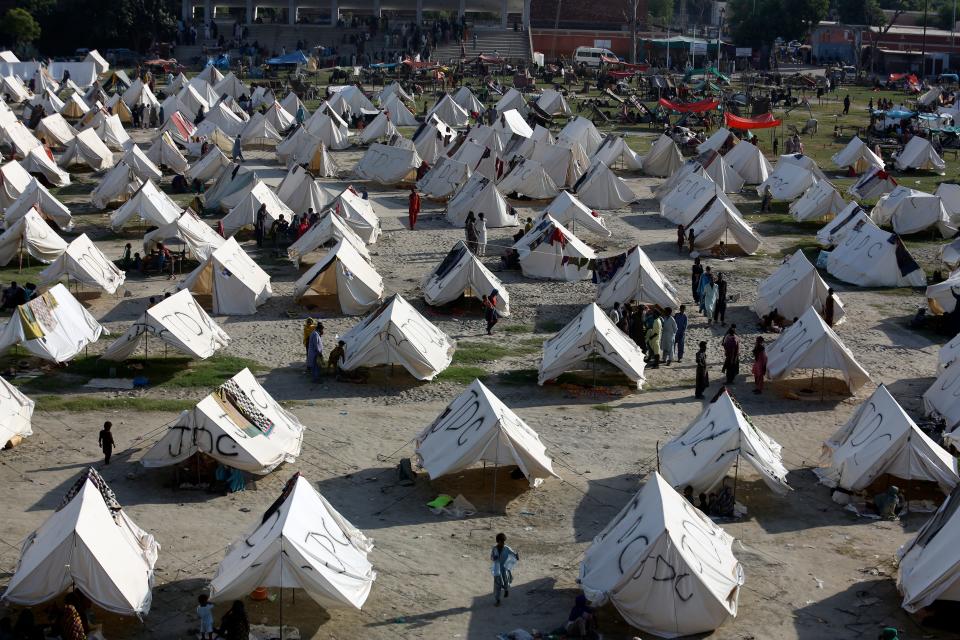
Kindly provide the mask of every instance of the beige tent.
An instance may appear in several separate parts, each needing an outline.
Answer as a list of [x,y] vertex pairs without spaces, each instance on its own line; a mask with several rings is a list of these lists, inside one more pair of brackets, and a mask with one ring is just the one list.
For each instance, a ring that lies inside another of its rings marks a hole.
[[160,226],[170,223],[177,219],[183,209],[156,187],[152,181],[145,181],[136,194],[129,199],[111,215],[110,223],[111,229],[118,230],[131,220],[134,216],[138,217],[140,222]]
[[860,174],[872,167],[883,170],[884,166],[883,160],[879,157],[858,137],[854,136],[844,148],[843,150],[833,155],[831,159],[835,166],[842,168],[852,168],[856,174]]
[[[0,237],[0,266],[5,266],[18,257],[30,256],[43,263],[51,263],[66,250],[67,244],[40,216],[35,209],[31,208],[27,213],[6,228]],[[24,261],[28,262],[29,258]]]
[[115,266],[85,234],[81,234],[68,245],[63,253],[38,275],[42,284],[58,281],[64,277],[75,282],[100,289],[114,295],[125,280],[125,273]]
[[382,279],[373,266],[349,242],[341,239],[326,255],[303,274],[294,284],[294,300],[303,304],[310,304],[334,295],[342,312],[347,315],[358,315],[368,311],[382,300],[384,288]]
[[42,219],[53,222],[62,230],[70,230],[73,226],[73,220],[70,210],[47,190],[35,177],[30,182],[17,199],[4,211],[4,225],[8,227],[25,215],[28,211],[33,210],[39,213]]
[[91,203],[99,209],[104,209],[111,205],[125,202],[138,192],[144,183],[132,168],[124,162],[120,162],[111,169],[100,181],[91,194]]
[[67,143],[75,137],[77,132],[64,118],[61,114],[55,113],[42,118],[35,131],[36,137],[47,146],[55,148],[65,147]]
[[298,267],[302,257],[330,243],[337,243],[343,240],[352,245],[355,251],[369,261],[371,260],[370,254],[363,240],[339,215],[328,209],[299,239],[288,247],[287,255]]
[[187,289],[196,296],[211,296],[213,313],[227,315],[254,315],[258,306],[266,302],[272,295],[270,276],[265,272],[247,255],[234,238],[230,237],[218,248],[178,286]]
[[503,283],[491,272],[468,249],[463,241],[459,240],[445,257],[424,279],[421,284],[427,304],[439,306],[453,302],[462,297],[472,297],[479,300],[497,291],[495,307],[502,316],[510,316],[509,295]]
[[146,157],[152,161],[155,165],[168,168],[179,174],[184,174],[189,169],[189,165],[186,159],[173,142],[173,140],[169,133],[165,132],[157,137],[146,152]]
[[61,156],[59,163],[60,167],[68,167],[76,165],[85,165],[96,171],[101,171],[111,168],[114,164],[113,155],[109,148],[102,142],[93,129],[86,129],[77,134],[77,136],[68,143],[65,151]]

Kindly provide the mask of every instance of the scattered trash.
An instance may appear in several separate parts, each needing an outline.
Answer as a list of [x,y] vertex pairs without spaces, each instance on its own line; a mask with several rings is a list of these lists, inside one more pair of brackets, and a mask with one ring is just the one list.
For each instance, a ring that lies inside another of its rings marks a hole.
[[823,589],[824,583],[822,580],[814,576],[815,577],[813,577],[816,583],[816,588],[821,589]]

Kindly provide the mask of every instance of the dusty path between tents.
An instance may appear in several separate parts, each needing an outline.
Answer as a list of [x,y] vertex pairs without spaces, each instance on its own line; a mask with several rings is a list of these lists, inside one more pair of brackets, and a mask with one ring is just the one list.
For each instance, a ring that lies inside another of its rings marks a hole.
[[[225,547],[252,525],[294,471],[301,471],[347,518],[377,541],[372,559],[380,575],[364,611],[322,611],[303,595],[251,606],[251,620],[295,625],[303,638],[487,638],[518,627],[552,629],[563,622],[575,595],[579,558],[595,534],[619,511],[656,463],[656,445],[684,428],[702,408],[692,395],[694,344],[708,339],[715,391],[719,374],[721,328],[708,328],[693,310],[684,363],[649,371],[645,390],[534,385],[528,372],[538,366],[537,345],[594,298],[594,285],[529,281],[514,272],[500,273],[510,292],[513,312],[493,338],[484,337],[477,307],[457,317],[426,310],[427,317],[457,340],[507,346],[512,352],[482,367],[497,374],[487,384],[542,436],[561,476],[532,491],[500,470],[494,503],[492,471],[478,469],[434,482],[421,478],[413,488],[397,486],[395,464],[413,451],[408,443],[463,387],[450,383],[415,384],[400,371],[376,374],[366,386],[327,381],[313,386],[304,375],[300,328],[305,312],[290,299],[295,269],[244,243],[273,277],[274,298],[253,317],[218,318],[233,340],[226,353],[255,359],[267,368],[261,378],[269,392],[286,402],[308,427],[302,456],[238,495],[222,496],[170,488],[170,473],[140,468],[138,458],[174,414],[37,413],[34,437],[0,457],[0,476],[7,490],[0,495],[0,571],[12,573],[20,541],[43,521],[83,466],[99,460],[96,435],[102,420],[112,419],[120,451],[103,473],[134,520],[162,544],[152,611],[143,623],[107,621],[107,638],[184,637],[195,627],[195,598],[215,570]],[[738,500],[750,508],[747,519],[723,527],[739,540],[734,549],[747,571],[737,619],[716,631],[716,638],[869,638],[887,624],[922,633],[899,609],[892,563],[894,551],[927,519],[922,513],[898,522],[873,522],[843,511],[813,479],[821,444],[875,388],[871,384],[855,397],[790,392],[782,384],[758,397],[743,375],[732,390],[756,424],[783,445],[793,494],[774,497],[748,468],[738,472]],[[932,380],[938,344],[906,329],[906,321],[923,301],[921,294],[865,291],[837,284],[850,319],[838,331],[876,383],[886,382],[897,399],[916,416],[920,395]],[[463,233],[425,215],[415,233],[407,230],[404,192],[370,189],[386,234],[371,250],[389,292],[398,291],[424,311],[417,283]],[[629,209],[608,215],[612,238],[581,234],[581,239],[606,251],[639,243],[688,300],[690,259],[676,252],[674,228],[656,214],[656,203],[645,196],[659,180],[631,177],[628,183],[645,198]],[[727,274],[738,300],[730,305],[727,321],[738,323],[746,353],[755,335],[755,316],[749,309],[759,281],[775,269],[783,252],[811,239],[773,224],[760,224],[764,256],[710,264]],[[173,281],[155,277],[129,281],[130,297],[91,299],[91,311],[113,330],[121,330],[147,307],[147,297],[173,288]],[[487,556],[495,534],[502,530],[522,556],[512,593],[500,609],[493,608]],[[111,258],[119,256],[126,241],[138,246],[141,234],[110,236],[101,213],[80,213],[78,223]],[[433,515],[424,504],[439,493],[464,494],[481,512],[465,520]],[[490,230],[487,264],[494,268],[514,229]],[[603,624],[610,638],[633,637],[611,608]],[[346,332],[356,318],[325,318],[328,337]],[[147,397],[201,398],[201,390],[151,390]],[[359,152],[335,153],[342,166],[352,166]],[[429,202],[425,213],[442,213],[442,206]],[[269,177],[275,185],[283,173],[275,166]],[[933,246],[919,260],[931,261]]]

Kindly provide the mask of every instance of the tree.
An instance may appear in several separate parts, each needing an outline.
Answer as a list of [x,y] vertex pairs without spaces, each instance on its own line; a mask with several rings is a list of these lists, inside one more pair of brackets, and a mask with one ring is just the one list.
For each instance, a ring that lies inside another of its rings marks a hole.
[[[43,36],[39,45],[46,52],[53,55],[72,53],[76,48],[89,46],[94,42],[99,48],[118,47],[128,47],[142,52],[155,41],[171,39],[176,31],[176,8],[174,0],[60,0],[53,3],[47,15],[41,17]],[[31,0],[41,4],[49,0]],[[93,21],[90,16],[97,16]],[[81,30],[76,25],[83,25]]]
[[730,29],[737,43],[748,44],[755,46],[770,42],[778,36],[788,40],[803,38],[813,26],[826,17],[829,6],[828,0],[730,0],[727,6]]
[[940,2],[935,8],[936,16],[931,18],[931,25],[946,30],[952,30],[954,17],[954,5],[952,1]]
[[657,22],[662,21],[669,24],[672,20],[673,14],[673,0],[648,0],[647,5],[648,14],[652,22]]
[[837,16],[840,22],[849,25],[882,26],[885,22],[885,17],[877,0],[838,0],[835,7],[837,12]]
[[0,30],[16,48],[20,48],[33,42],[39,38],[41,31],[40,26],[31,14],[26,10],[22,8],[14,8],[7,11],[0,25]]

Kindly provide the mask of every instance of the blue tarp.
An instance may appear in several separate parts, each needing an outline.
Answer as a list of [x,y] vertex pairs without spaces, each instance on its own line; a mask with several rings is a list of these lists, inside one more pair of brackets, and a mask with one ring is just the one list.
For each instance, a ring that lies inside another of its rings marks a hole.
[[893,109],[895,110],[884,111],[880,110],[873,113],[876,115],[885,116],[889,118],[900,119],[911,118],[917,116],[916,112],[904,111],[905,110]]
[[308,60],[306,56],[302,51],[298,50],[298,51],[281,56],[271,58],[266,61],[266,64],[271,65],[286,65],[305,64]]
[[205,66],[213,66],[217,67],[221,69],[228,69],[230,66],[230,59],[229,54],[220,54],[219,56],[213,57],[209,57]]
[[374,69],[391,69],[399,66],[399,63],[375,63],[370,65],[369,64],[369,68]]

